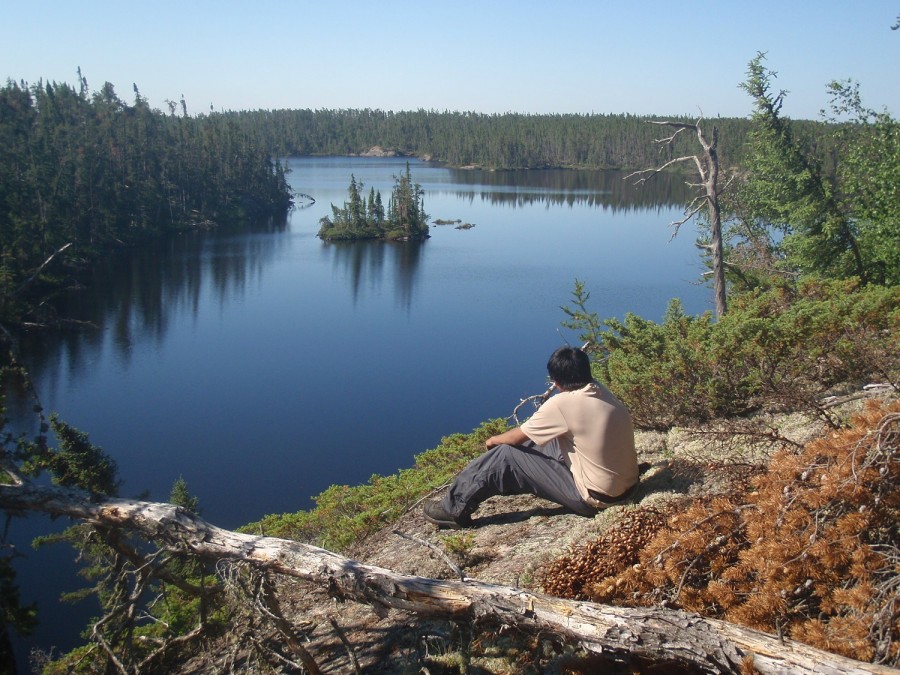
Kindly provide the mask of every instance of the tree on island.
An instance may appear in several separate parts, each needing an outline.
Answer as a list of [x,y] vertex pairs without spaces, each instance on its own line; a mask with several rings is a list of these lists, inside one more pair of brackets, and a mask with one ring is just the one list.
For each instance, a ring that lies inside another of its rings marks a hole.
[[341,208],[332,204],[332,217],[325,216],[320,219],[319,237],[328,241],[368,239],[406,240],[427,238],[429,230],[427,222],[429,215],[424,211],[423,190],[421,185],[412,181],[410,168],[407,162],[405,173],[396,177],[386,213],[380,192],[371,187],[367,199],[362,196],[364,185],[352,175],[348,191],[348,199]]

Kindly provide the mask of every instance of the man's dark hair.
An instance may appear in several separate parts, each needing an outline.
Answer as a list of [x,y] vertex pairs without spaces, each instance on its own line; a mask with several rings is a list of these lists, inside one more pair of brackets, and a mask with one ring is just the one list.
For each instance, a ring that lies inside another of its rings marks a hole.
[[593,381],[588,357],[581,349],[566,346],[558,349],[552,354],[547,364],[547,368],[550,378],[563,390],[572,390],[581,388]]

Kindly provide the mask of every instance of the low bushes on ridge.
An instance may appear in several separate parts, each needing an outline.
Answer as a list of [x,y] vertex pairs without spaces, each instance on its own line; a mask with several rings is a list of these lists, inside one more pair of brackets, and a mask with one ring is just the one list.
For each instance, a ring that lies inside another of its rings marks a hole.
[[728,314],[715,322],[710,314],[686,316],[678,300],[672,302],[661,324],[629,314],[624,320],[612,319],[601,322],[583,308],[587,297],[580,284],[575,284],[575,310],[564,308],[572,320],[566,325],[584,331],[582,336],[601,357],[595,364],[595,372],[629,408],[638,428],[665,429],[680,425],[695,426],[719,418],[745,415],[759,411],[811,411],[832,426],[839,426],[821,405],[820,399],[842,385],[859,385],[878,380],[900,389],[900,287],[863,286],[851,281],[809,281],[795,287],[734,296]]

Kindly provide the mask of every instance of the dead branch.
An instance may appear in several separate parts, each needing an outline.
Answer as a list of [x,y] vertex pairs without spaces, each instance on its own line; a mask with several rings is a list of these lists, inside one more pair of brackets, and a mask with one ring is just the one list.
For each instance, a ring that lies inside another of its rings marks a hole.
[[644,169],[636,171],[626,175],[623,179],[627,180],[637,176],[634,184],[638,185],[646,182],[669,167],[680,162],[691,161],[698,162],[697,157],[693,155],[684,156],[670,160],[662,165],[651,169]]
[[626,608],[571,601],[509,587],[473,581],[461,582],[417,577],[354,561],[317,547],[294,541],[223,530],[182,508],[168,504],[118,499],[95,501],[85,494],[55,486],[0,486],[0,508],[37,512],[74,518],[103,527],[130,530],[162,546],[211,560],[243,562],[261,570],[307,580],[327,587],[333,596],[428,616],[471,622],[488,621],[530,632],[550,633],[564,640],[578,642],[588,651],[626,658],[633,655],[649,659],[674,659],[700,673],[738,673],[748,658],[759,673],[897,674],[895,669],[855,661],[776,636],[684,612],[662,608]]
[[199,637],[206,631],[206,626],[201,623],[198,627],[186,634],[171,638],[161,641],[160,646],[140,662],[136,669],[137,673],[147,672],[152,664],[169,651],[175,649],[183,644],[187,644]]
[[392,533],[402,538],[427,548],[437,554],[451,569],[459,578],[461,581],[465,581],[467,577],[459,566],[453,563],[445,553],[438,547],[431,543],[406,534],[398,530],[393,530]]
[[310,675],[321,675],[321,671],[317,663],[307,649],[303,646],[291,624],[283,615],[271,575],[264,570],[259,576],[257,602],[263,614],[268,617],[285,640],[290,650],[299,657],[302,664]]
[[554,387],[552,384],[546,391],[541,394],[530,396],[521,400],[519,404],[515,407],[511,416],[516,425],[520,424],[518,417],[518,412],[525,404],[530,402],[534,404],[535,409],[539,408],[543,403],[547,401],[553,392]]
[[156,559],[163,553],[158,551],[151,556],[146,556],[127,544],[114,532],[103,532],[103,540],[120,555],[129,561],[134,567],[139,569],[146,566],[150,567],[152,576],[164,582],[168,583],[193,596],[202,596],[206,594],[203,588],[190,583],[166,569],[167,559],[160,564]]
[[669,126],[677,129],[671,136],[660,139],[654,139],[653,142],[659,144],[669,144],[673,143],[679,134],[688,129],[692,130],[696,128],[696,125],[685,123],[669,121],[663,121],[649,120],[649,123],[661,126]]
[[336,620],[333,616],[329,616],[329,622],[333,630],[345,648],[352,665],[355,673],[359,674],[362,672],[354,649]]
[[47,266],[59,255],[71,246],[73,242],[69,242],[61,247],[47,258],[28,279],[23,282],[15,292],[14,295],[19,295],[27,289]]
[[691,208],[687,211],[682,219],[670,223],[670,227],[674,227],[674,231],[670,238],[670,242],[676,237],[679,232],[682,225],[689,221],[705,207],[705,203],[701,203],[695,207]]

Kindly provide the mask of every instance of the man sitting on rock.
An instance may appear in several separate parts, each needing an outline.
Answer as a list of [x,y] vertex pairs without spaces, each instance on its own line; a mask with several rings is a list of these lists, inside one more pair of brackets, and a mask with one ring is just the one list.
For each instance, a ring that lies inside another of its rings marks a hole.
[[637,485],[639,476],[632,421],[628,410],[605,386],[593,379],[588,357],[582,350],[566,346],[558,349],[550,357],[547,367],[550,378],[559,392],[548,400],[525,423],[486,440],[488,451],[470,462],[456,478],[443,499],[426,503],[423,510],[425,519],[441,528],[469,527],[472,523],[471,516],[480,503],[495,495],[531,494],[558,503],[578,514],[591,517],[608,505],[626,500]]

